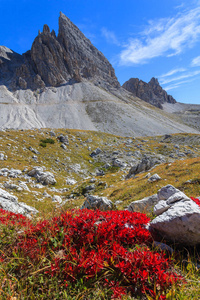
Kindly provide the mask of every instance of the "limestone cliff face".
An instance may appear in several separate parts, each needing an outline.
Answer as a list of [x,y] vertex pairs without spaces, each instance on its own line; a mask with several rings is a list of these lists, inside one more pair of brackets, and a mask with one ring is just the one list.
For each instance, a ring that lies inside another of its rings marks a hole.
[[62,13],[60,13],[59,22],[59,32],[57,37],[54,30],[51,33],[48,25],[44,25],[43,31],[38,34],[33,43],[30,51],[28,51],[22,55],[20,55],[5,47],[0,47],[0,83],[5,85],[12,90],[19,89],[25,89],[29,88],[34,90],[38,88],[43,88],[46,86],[59,86],[65,83],[81,82],[85,78],[93,82],[97,85],[105,87],[109,85],[116,87],[120,87],[113,68],[109,62],[100,51],[99,52],[77,27]]
[[162,104],[167,102],[168,103],[176,103],[176,101],[172,96],[168,95],[166,91],[161,87],[157,79],[153,77],[149,82],[150,83],[147,83],[137,78],[132,78],[127,81],[123,84],[123,87],[134,95],[151,104],[159,108],[162,108]]

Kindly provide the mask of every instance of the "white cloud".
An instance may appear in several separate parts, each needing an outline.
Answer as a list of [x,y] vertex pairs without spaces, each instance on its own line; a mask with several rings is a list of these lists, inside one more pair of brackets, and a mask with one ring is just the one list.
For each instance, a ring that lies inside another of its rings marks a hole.
[[105,37],[108,42],[114,44],[118,46],[120,46],[120,43],[117,38],[114,32],[113,32],[109,30],[104,27],[101,31],[103,36]]
[[200,35],[200,7],[195,8],[182,13],[178,13],[175,17],[171,18],[167,18],[161,19],[154,21],[149,21],[149,24],[145,30],[141,35],[141,39],[130,39],[127,45],[120,55],[120,65],[142,64],[147,63],[150,59],[161,56],[173,56],[181,53],[187,48],[192,47],[198,39]]
[[178,68],[176,69],[170,70],[170,71],[166,73],[159,76],[159,78],[162,78],[160,79],[167,77],[168,77],[177,73],[184,72],[188,69],[182,68]]
[[187,80],[181,81],[179,82],[168,86],[164,88],[167,92],[168,91],[174,89],[175,89],[186,83],[191,82],[195,79],[189,79],[191,80]]
[[193,67],[200,66],[200,56],[197,57],[192,60],[191,66]]
[[161,84],[167,84],[171,82],[177,81],[188,78],[194,77],[200,74],[200,70],[196,70],[198,71],[189,72],[185,74],[175,77],[165,79],[161,79]]

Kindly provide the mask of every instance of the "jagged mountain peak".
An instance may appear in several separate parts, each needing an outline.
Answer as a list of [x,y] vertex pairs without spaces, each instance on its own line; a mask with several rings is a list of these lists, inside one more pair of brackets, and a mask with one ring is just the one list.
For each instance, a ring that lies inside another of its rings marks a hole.
[[[65,15],[61,13],[59,19],[59,28],[58,35],[45,24],[34,40],[31,49],[22,55],[18,54],[3,46],[0,47],[0,129],[11,128],[19,129],[36,128],[68,128],[92,130],[97,130],[125,136],[142,136],[167,134],[179,132],[197,132],[197,130],[187,126],[168,114],[145,103],[121,87],[115,75],[113,67],[105,57]],[[165,97],[163,101],[170,101],[169,96],[164,92],[155,78],[151,79],[149,84],[133,77],[130,81],[140,95],[136,95],[150,103],[149,99],[153,99],[152,104],[160,105],[160,96]]]
[[159,85],[159,82],[157,78],[153,77],[152,77],[148,84],[152,85],[156,85],[154,84]]
[[176,103],[176,100],[170,95],[168,95],[166,91],[161,87],[157,78],[153,77],[152,77],[150,81],[147,83],[137,78],[132,78],[127,81],[123,84],[123,88],[124,88],[130,92],[135,96],[159,108],[162,108],[162,104],[167,102],[168,103]]
[[[43,27],[43,32],[39,31],[38,35],[35,39],[32,45],[31,50],[26,52],[21,58],[21,66],[18,62],[16,68],[13,63],[12,71],[6,79],[5,68],[5,59],[0,65],[0,81],[11,90],[24,89],[29,88],[33,90],[47,86],[58,86],[64,83],[80,82],[85,79],[92,81],[97,85],[103,86],[105,88],[109,85],[116,87],[119,87],[120,85],[115,75],[115,71],[109,62],[105,57],[84,35],[70,20],[61,11],[59,19],[59,29],[58,36],[56,36],[55,31],[50,32],[50,28],[46,23]],[[4,56],[6,55],[4,49]]]

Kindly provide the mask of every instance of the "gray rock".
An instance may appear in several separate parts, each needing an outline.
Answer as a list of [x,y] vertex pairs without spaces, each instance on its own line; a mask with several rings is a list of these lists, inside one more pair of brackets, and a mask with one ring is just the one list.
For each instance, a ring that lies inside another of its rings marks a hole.
[[4,190],[0,188],[0,208],[15,213],[23,214],[23,215],[31,217],[31,214],[35,214],[39,212],[34,208],[25,204],[25,203],[18,202],[18,198],[17,197],[12,195]]
[[41,153],[36,149],[30,146],[28,149],[32,152],[38,155]]
[[190,200],[190,198],[186,196],[183,192],[179,191],[175,193],[169,197],[166,201],[167,204],[170,205],[178,201],[183,200]]
[[74,185],[78,182],[74,179],[72,178],[67,178],[66,180],[66,184],[69,185]]
[[66,134],[65,136],[61,134],[61,136],[60,134],[57,138],[61,143],[65,145],[69,145],[69,142],[68,137]]
[[170,95],[168,95],[166,91],[162,89],[157,79],[153,77],[148,83],[145,82],[136,78],[132,78],[127,81],[123,84],[123,87],[134,95],[147,102],[159,108],[162,108],[162,104],[166,102],[169,103],[176,103],[176,100]]
[[161,180],[161,177],[157,174],[155,174],[151,176],[148,180],[150,182],[155,182]]
[[50,198],[51,196],[45,191],[43,194],[44,197]]
[[8,173],[8,177],[15,178],[20,177],[21,174],[22,176],[22,171],[20,170],[11,168]]
[[3,160],[7,160],[7,155],[6,155],[2,153],[0,153],[0,160],[3,161]]
[[37,162],[38,157],[35,155],[31,158],[33,158],[33,160]]
[[21,181],[19,183],[19,187],[23,189],[23,190],[30,191],[26,183]]
[[146,212],[150,212],[149,213],[153,212],[153,207],[154,209],[155,204],[157,204],[159,200],[158,199],[157,194],[154,194],[154,195],[147,197],[143,198],[143,199],[131,202],[128,207],[127,210],[131,212],[136,212],[136,211],[148,213]]
[[167,185],[159,190],[158,194],[159,198],[164,198],[155,206],[154,211],[158,216],[153,220],[151,222],[149,227],[154,233],[158,233],[161,237],[171,242],[172,242],[184,245],[192,246],[200,244],[200,207],[192,200],[186,196],[186,195],[170,185]]
[[5,188],[10,189],[21,191],[23,190],[23,188],[18,186],[18,185],[8,182],[5,182],[4,185]]
[[52,198],[52,201],[55,202],[56,202],[60,204],[62,203],[62,198],[60,196],[56,195],[55,194]]
[[86,192],[93,190],[95,190],[95,184],[90,185],[85,187]]
[[146,171],[150,170],[151,168],[157,164],[159,164],[165,162],[165,161],[162,157],[158,157],[150,156],[145,155],[141,161],[136,161],[134,165],[133,165],[129,171],[129,172],[126,177],[126,179],[128,179],[135,176],[137,174]]
[[111,210],[115,208],[115,206],[111,200],[109,200],[105,197],[101,197],[90,195],[88,195],[86,200],[81,208],[82,209],[98,209],[104,211]]
[[61,147],[65,150],[67,150],[67,146],[63,143],[62,142]]
[[49,134],[51,137],[55,137],[56,136],[55,132],[51,130],[49,133]]
[[[65,82],[81,82],[83,78],[93,79],[96,85],[105,84],[103,85],[109,84],[115,87],[119,87],[120,85],[116,78],[114,70],[111,65],[101,52],[97,50],[83,34],[62,12],[59,19],[59,32],[57,37],[54,30],[51,33],[48,25],[44,24],[43,31],[38,34],[33,43],[30,51],[28,51],[22,55],[20,55],[5,47],[1,46],[0,51],[0,57],[5,59],[1,62],[1,71],[5,74],[1,77],[4,84],[9,81],[11,87],[17,89],[30,89],[39,91],[47,86],[55,87]],[[53,88],[51,92],[55,92]]]
[[159,215],[161,214],[170,208],[170,205],[167,204],[165,200],[160,200],[154,207],[154,213],[155,215]]
[[105,174],[106,173],[102,170],[98,170],[96,173],[96,176],[104,176]]
[[121,161],[121,160],[117,158],[113,160],[113,166],[121,168],[123,168],[127,166],[127,164]]
[[178,192],[180,191],[173,186],[169,184],[170,185],[166,185],[166,186],[161,188],[158,192],[157,194],[158,196],[158,200],[166,200],[171,196],[177,192]]
[[90,183],[95,183],[96,182],[96,178],[91,178],[90,181]]
[[50,172],[45,172],[43,171],[43,167],[34,167],[33,169],[28,172],[28,175],[32,177],[35,177],[39,183],[42,183],[44,185],[50,185],[48,184],[52,185],[56,183],[56,181],[54,175]]
[[178,157],[186,157],[186,154],[182,152],[180,152],[176,155],[178,155]]
[[104,166],[105,169],[108,169],[112,166],[108,163],[106,163]]
[[97,148],[97,149],[93,151],[90,155],[92,157],[94,157],[101,153],[103,151],[99,148]]

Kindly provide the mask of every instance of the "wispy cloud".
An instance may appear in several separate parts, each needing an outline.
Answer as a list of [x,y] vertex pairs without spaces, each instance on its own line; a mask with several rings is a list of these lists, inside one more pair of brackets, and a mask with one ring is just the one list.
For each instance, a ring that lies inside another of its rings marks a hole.
[[192,82],[194,79],[189,79],[191,80],[187,80],[181,81],[179,82],[165,87],[166,92],[167,91],[178,88],[182,85],[186,83]]
[[191,66],[194,67],[200,66],[200,56],[196,57],[192,60]]
[[168,72],[159,76],[159,77],[162,81],[162,78],[168,77],[173,75],[177,73],[184,72],[188,69],[184,68],[177,68],[172,70],[171,70]]
[[103,27],[101,31],[103,37],[104,36],[108,42],[114,44],[118,46],[120,46],[120,43],[117,38],[114,32],[107,29],[108,28]]
[[200,74],[200,70],[196,70],[198,71],[188,72],[182,75],[175,77],[163,79],[160,80],[161,84],[167,84],[171,82],[178,81],[182,80],[183,79],[194,77]]
[[142,33],[139,38],[135,39],[130,39],[124,50],[120,54],[120,65],[142,64],[147,63],[150,59],[161,56],[173,56],[181,53],[187,48],[192,47],[198,39],[200,35],[200,5],[194,9],[189,10],[178,14],[172,18],[165,18],[152,21],[149,21],[149,25],[147,27]]

